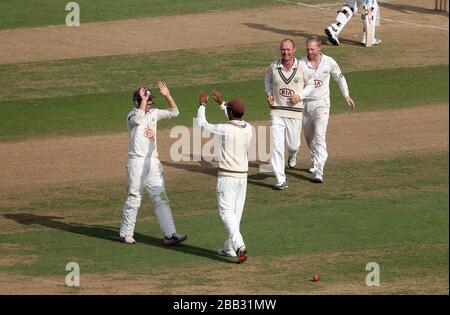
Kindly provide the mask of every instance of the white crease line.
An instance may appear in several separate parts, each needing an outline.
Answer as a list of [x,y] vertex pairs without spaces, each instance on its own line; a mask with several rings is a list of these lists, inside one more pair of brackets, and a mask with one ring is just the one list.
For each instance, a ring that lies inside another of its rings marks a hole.
[[[395,20],[381,17],[381,20],[384,21],[401,24],[414,26],[422,28],[428,28],[449,31],[449,25],[443,26],[426,25],[414,23]],[[284,0],[275,0],[273,1],[294,4],[305,7],[328,11],[334,11],[334,9],[324,8],[323,5],[312,5],[299,2],[295,2]],[[341,3],[338,3],[334,5],[337,5]],[[328,5],[333,5],[331,4],[325,4]]]
[[389,22],[397,23],[402,24],[414,26],[428,28],[444,30],[449,31],[449,27],[448,25],[444,26],[440,26],[426,25],[414,23],[401,21],[389,19],[387,18],[382,18],[380,19]]

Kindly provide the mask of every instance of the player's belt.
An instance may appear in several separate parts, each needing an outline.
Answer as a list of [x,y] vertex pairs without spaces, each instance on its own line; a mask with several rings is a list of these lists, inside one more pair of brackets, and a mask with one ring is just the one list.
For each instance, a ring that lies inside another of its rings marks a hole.
[[248,172],[246,171],[234,171],[221,168],[219,168],[219,171],[222,172],[232,173],[245,174]]
[[298,112],[303,112],[303,108],[292,107],[280,106],[271,106],[272,109],[283,110]]

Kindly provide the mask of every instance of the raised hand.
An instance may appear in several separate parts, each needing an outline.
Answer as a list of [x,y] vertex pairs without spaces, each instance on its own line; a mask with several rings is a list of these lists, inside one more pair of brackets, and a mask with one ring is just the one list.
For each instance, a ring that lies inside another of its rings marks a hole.
[[201,90],[199,96],[199,102],[200,106],[202,104],[207,104],[208,100],[208,96],[204,90]]
[[148,101],[150,94],[148,93],[146,93],[146,88],[145,88],[141,86],[139,90],[139,93],[141,98],[141,102],[144,101],[146,105],[147,100]]
[[164,82],[160,81],[159,80],[157,84],[161,94],[166,97],[170,96],[170,92],[168,88]]
[[212,96],[215,101],[220,105],[224,102],[223,98],[220,92],[216,90],[213,90],[212,92]]

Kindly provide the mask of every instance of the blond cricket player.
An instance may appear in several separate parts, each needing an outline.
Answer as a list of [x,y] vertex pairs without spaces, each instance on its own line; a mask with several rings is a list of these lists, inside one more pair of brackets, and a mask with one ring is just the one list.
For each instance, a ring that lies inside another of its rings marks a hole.
[[[364,9],[361,16],[363,25],[363,31],[361,43],[362,45],[366,45],[367,32],[366,27],[366,15],[369,14],[371,18],[373,27],[379,26],[379,6],[376,0],[348,0],[338,12],[335,21],[329,26],[325,29],[325,33],[332,44],[338,46],[340,43],[338,36],[346,25],[358,11],[358,7],[362,4],[364,5]],[[376,38],[375,37],[375,28],[373,34],[372,45],[376,45],[381,44],[381,40]]]
[[198,113],[197,117],[199,127],[205,131],[221,137],[221,142],[218,179],[217,182],[217,197],[219,213],[227,231],[227,238],[222,248],[218,250],[219,255],[230,257],[237,262],[242,263],[247,259],[247,250],[242,236],[240,230],[240,224],[245,203],[247,186],[248,158],[248,151],[252,137],[253,131],[251,125],[242,119],[245,109],[245,105],[243,101],[239,99],[234,99],[225,104],[219,92],[215,91],[212,93],[214,98],[226,112],[229,120],[227,124],[211,124],[206,121],[205,113],[208,97],[204,91],[200,93]]
[[163,175],[163,167],[158,157],[157,144],[157,124],[158,120],[173,118],[179,116],[179,110],[166,85],[162,82],[158,82],[158,87],[162,96],[166,99],[169,108],[165,110],[153,108],[153,96],[150,90],[142,87],[133,93],[133,101],[135,108],[129,112],[127,118],[129,142],[128,161],[126,166],[128,181],[128,196],[123,207],[122,223],[120,229],[120,242],[127,244],[137,243],[133,237],[138,210],[141,204],[143,190],[147,191],[155,208],[157,219],[164,236],[163,241],[165,245],[172,245],[186,240],[186,235],[179,235],[176,231],[168,198],[165,191]]
[[295,51],[295,43],[290,39],[285,39],[280,44],[280,48],[281,58],[273,62],[269,67],[265,76],[265,90],[270,108],[271,132],[272,143],[271,158],[271,163],[276,179],[276,183],[273,189],[282,190],[288,188],[288,185],[285,172],[285,142],[286,140],[288,155],[288,164],[291,168],[295,167],[298,153],[301,142],[301,127],[303,107],[303,100],[314,88],[312,84],[305,84],[308,80],[304,74],[305,66],[299,60],[294,57]]
[[300,61],[305,67],[305,77],[313,77],[313,92],[308,95],[304,101],[304,107],[302,123],[304,133],[310,152],[312,166],[308,171],[314,174],[314,182],[319,183],[324,183],[324,169],[328,156],[326,142],[326,133],[328,124],[330,109],[330,92],[329,85],[331,76],[338,84],[341,92],[345,98],[348,105],[355,109],[355,104],[349,94],[348,86],[345,78],[338,65],[334,59],[321,53],[321,43],[320,38],[316,36],[311,36],[306,43],[306,48],[307,56]]

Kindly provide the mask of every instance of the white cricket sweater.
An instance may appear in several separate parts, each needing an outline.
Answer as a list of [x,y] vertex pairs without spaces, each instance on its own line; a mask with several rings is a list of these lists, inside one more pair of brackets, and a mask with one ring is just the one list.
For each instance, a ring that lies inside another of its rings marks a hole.
[[248,167],[248,151],[253,134],[252,126],[247,122],[240,120],[231,120],[225,124],[211,124],[207,122],[205,115],[205,106],[200,104],[198,111],[197,120],[198,118],[198,126],[207,132],[212,133],[221,137],[221,142],[219,166],[219,176],[228,176],[240,178],[247,177]]
[[271,94],[274,98],[274,103],[271,109],[270,115],[273,116],[301,119],[302,117],[303,105],[303,100],[296,104],[287,99],[294,95],[299,95],[302,100],[308,96],[315,87],[306,81],[310,80],[304,75],[305,65],[299,62],[299,61],[296,57],[292,68],[288,70],[284,69],[281,59],[274,61],[269,67],[265,75],[265,89],[266,95]]

